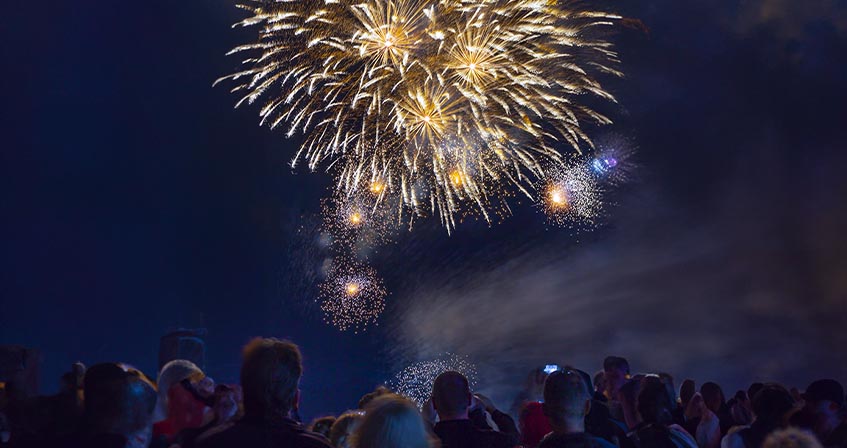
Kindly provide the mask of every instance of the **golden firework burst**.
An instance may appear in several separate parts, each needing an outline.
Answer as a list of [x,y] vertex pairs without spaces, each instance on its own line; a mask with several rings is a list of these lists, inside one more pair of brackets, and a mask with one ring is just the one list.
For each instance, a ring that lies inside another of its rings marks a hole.
[[378,318],[384,310],[386,292],[382,280],[371,267],[352,261],[344,259],[336,259],[325,281],[320,285],[321,303],[321,308],[325,314],[325,321],[343,331],[350,330],[357,332],[377,323]]
[[[585,93],[614,100],[597,79],[598,74],[620,75],[614,50],[598,29],[621,18],[609,13],[588,10],[575,1],[517,0],[321,0],[275,1],[258,0],[240,6],[252,15],[235,25],[259,27],[259,41],[235,48],[231,53],[248,52],[245,69],[220,79],[235,81],[234,91],[243,95],[236,105],[262,100],[261,123],[274,127],[286,125],[288,137],[302,131],[306,136],[291,165],[305,164],[313,170],[323,163],[331,164],[338,188],[349,195],[360,189],[398,198],[390,202],[415,214],[430,211],[439,215],[448,229],[455,225],[454,215],[462,210],[479,211],[486,219],[504,198],[518,190],[533,199],[532,183],[544,177],[542,166],[563,164],[563,151],[591,144],[582,128],[583,122],[609,123],[608,119],[579,100]],[[374,179],[380,179],[380,191],[373,190]]]

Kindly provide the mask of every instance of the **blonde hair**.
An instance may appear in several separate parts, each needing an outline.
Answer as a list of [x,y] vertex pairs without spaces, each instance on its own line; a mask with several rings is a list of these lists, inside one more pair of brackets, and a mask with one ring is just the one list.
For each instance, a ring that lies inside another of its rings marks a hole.
[[394,394],[388,394],[375,398],[366,408],[366,413],[354,434],[352,438],[352,447],[357,448],[436,448],[440,445],[430,434],[422,417],[416,406],[409,400]]
[[329,432],[329,438],[332,445],[337,448],[350,448],[350,436],[356,429],[363,418],[364,412],[359,410],[355,411],[347,411],[336,419]]
[[789,428],[783,430],[775,431],[767,437],[762,446],[764,448],[822,448],[822,444],[817,440],[815,436],[808,432],[795,428]]

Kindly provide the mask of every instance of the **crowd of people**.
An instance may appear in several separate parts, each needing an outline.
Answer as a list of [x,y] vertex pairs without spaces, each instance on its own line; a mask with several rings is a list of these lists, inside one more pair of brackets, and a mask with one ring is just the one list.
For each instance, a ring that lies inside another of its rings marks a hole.
[[431,397],[422,407],[382,386],[360,398],[356,408],[337,416],[323,416],[304,426],[299,420],[299,384],[303,371],[300,349],[290,341],[256,338],[244,348],[239,385],[215,384],[200,368],[186,360],[171,361],[160,370],[156,383],[132,366],[118,363],[103,363],[86,368],[79,363],[62,378],[62,391],[50,397],[24,397],[9,383],[0,390],[0,448],[34,447],[209,448],[261,447],[276,448],[518,448],[798,448],[847,447],[847,414],[844,389],[836,379],[816,380],[802,391],[774,383],[754,383],[727,399],[719,384],[685,379],[677,390],[670,374],[632,374],[626,358],[606,357],[602,369],[594,375],[570,366],[532,369],[524,388],[506,413],[487,397],[471,390],[468,379],[457,371],[442,372],[433,382]]

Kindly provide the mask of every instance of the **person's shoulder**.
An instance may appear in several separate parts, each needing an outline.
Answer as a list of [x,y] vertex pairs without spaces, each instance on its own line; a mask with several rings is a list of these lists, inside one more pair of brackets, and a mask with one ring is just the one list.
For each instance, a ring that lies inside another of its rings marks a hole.
[[496,447],[511,447],[515,446],[514,441],[514,437],[508,434],[491,429],[473,428],[475,432],[483,437],[488,441],[485,445]]
[[595,436],[591,435],[588,435],[594,446],[598,448],[616,448],[616,445],[600,437]]
[[721,448],[744,448],[744,444],[742,434],[742,432],[747,430],[748,426],[738,427],[734,428],[723,437],[721,441]]
[[[326,438],[318,434],[299,428],[294,429],[283,427],[269,428],[238,422],[229,428],[209,436],[196,444],[200,448],[224,448],[250,446],[259,443],[263,445],[298,448],[333,448]],[[268,434],[277,443],[268,443]]]
[[198,448],[215,448],[231,446],[236,441],[244,436],[244,432],[241,428],[237,428],[237,424],[235,424],[224,430],[220,430],[212,434],[205,434],[194,442]]

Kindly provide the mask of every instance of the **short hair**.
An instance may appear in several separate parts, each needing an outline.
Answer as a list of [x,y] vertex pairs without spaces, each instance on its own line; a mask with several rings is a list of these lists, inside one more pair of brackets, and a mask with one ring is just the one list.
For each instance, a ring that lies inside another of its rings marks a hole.
[[755,382],[750,385],[747,390],[747,395],[748,399],[752,400],[755,396],[764,386],[764,384],[760,382]]
[[580,373],[569,370],[565,371],[554,371],[547,377],[544,387],[544,402],[543,406],[545,414],[552,419],[575,418],[583,418],[586,412],[586,404],[591,397],[583,377]]
[[394,394],[386,394],[376,398],[367,406],[365,415],[361,421],[352,438],[352,446],[358,448],[431,448],[437,445],[430,435],[426,425],[416,405],[407,399]]
[[609,356],[605,358],[603,365],[604,367],[604,371],[609,370],[618,369],[623,370],[626,374],[630,374],[630,367],[628,362],[625,358],[616,356]]
[[156,385],[141,372],[127,365],[115,363],[101,363],[93,366],[86,371],[83,381],[85,422],[88,430],[126,435],[140,430],[151,424],[157,400]]
[[452,415],[466,411],[470,404],[469,401],[470,390],[469,383],[466,377],[459,372],[451,371],[440,373],[433,382],[432,399],[433,404],[439,415]]
[[257,416],[286,415],[293,407],[303,370],[301,354],[297,345],[289,341],[272,338],[255,338],[246,345],[243,351],[243,362],[240,375],[243,392],[243,401],[246,414]]
[[571,366],[565,366],[563,370],[567,371],[571,371],[580,375],[590,395],[593,390],[593,384],[592,380],[591,375],[584,371]]
[[638,394],[637,403],[637,410],[645,423],[671,424],[673,419],[671,413],[672,408],[671,399],[666,387],[658,378],[652,377],[647,377],[641,384],[641,388]]
[[772,424],[780,422],[784,415],[792,409],[794,405],[794,400],[787,389],[781,385],[774,383],[767,383],[761,388],[752,399],[752,409],[755,416],[756,420]]

